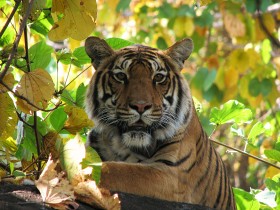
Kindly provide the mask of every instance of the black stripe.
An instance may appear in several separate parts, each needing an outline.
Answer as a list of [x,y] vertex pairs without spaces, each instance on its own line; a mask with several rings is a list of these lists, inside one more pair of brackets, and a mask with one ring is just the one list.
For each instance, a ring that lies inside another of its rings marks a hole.
[[196,164],[196,161],[195,161],[189,166],[190,167],[184,170],[185,173],[189,173],[193,168]]
[[223,185],[222,183],[223,175],[223,171],[220,167],[220,180],[219,185],[220,183],[219,192],[216,199],[215,203],[214,208],[217,208],[217,206],[219,203],[221,198]]
[[[96,76],[94,83],[94,87],[93,98],[93,102],[95,105],[95,110],[98,110],[99,106],[98,95],[98,89],[99,81],[102,73],[101,71],[97,73]],[[97,114],[99,113],[94,113]]]
[[180,111],[182,106],[182,102],[183,94],[182,85],[180,81],[179,75],[176,74],[177,83],[178,87],[177,86],[178,91],[177,98],[177,103],[176,107],[175,112],[177,116],[179,115],[179,111]]
[[160,162],[166,164],[166,165],[174,167],[174,166],[178,166],[185,162],[191,155],[192,153],[192,149],[186,156],[179,160],[175,162],[173,162],[168,160],[160,159],[155,162]]
[[169,142],[164,144],[159,144],[157,149],[156,150],[157,152],[161,150],[162,149],[167,148],[165,147],[181,142],[179,141],[171,141],[173,142]]

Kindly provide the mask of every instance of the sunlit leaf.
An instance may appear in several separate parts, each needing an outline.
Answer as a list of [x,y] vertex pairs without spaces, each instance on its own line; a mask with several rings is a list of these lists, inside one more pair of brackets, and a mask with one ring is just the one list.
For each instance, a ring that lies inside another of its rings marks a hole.
[[271,207],[272,208],[276,207],[277,205],[276,200],[275,202],[276,194],[276,193],[272,191],[270,191],[267,189],[265,189],[265,190],[255,195],[255,197],[258,201],[267,205]]
[[49,119],[50,123],[54,129],[58,132],[63,128],[65,123],[67,119],[67,115],[64,111],[64,109],[65,108],[61,107],[55,110],[50,114]]
[[54,25],[48,35],[51,40],[56,41],[62,40],[70,37],[77,40],[82,40],[89,36],[95,28],[95,22],[97,15],[97,8],[95,0],[66,0],[64,1],[53,1],[52,10],[52,15],[55,21]]
[[0,93],[0,118],[2,123],[0,123],[0,146],[2,141],[10,136],[14,136],[12,135],[14,134],[17,122],[17,117],[14,105],[12,100],[8,94],[9,93]]
[[253,145],[256,139],[256,137],[265,132],[265,130],[264,126],[261,122],[257,122],[251,129],[248,135],[248,139]]
[[124,47],[129,46],[134,44],[135,43],[119,38],[109,38],[104,40],[108,43],[109,46],[115,50],[117,50]]
[[264,150],[264,154],[265,154],[267,158],[278,161],[279,163],[280,161],[280,151],[274,149],[270,149],[268,150]]
[[31,113],[40,109],[44,109],[48,106],[48,102],[52,97],[54,93],[55,89],[54,88],[54,84],[51,77],[48,72],[42,69],[37,69],[37,70],[24,74],[16,88],[16,93],[28,99],[30,103],[31,103],[39,108],[37,108],[29,104],[24,100],[19,98],[17,100],[17,105],[21,108],[23,112],[27,113]]
[[231,100],[222,105],[223,106],[219,109],[215,107],[213,108],[212,109],[210,115],[210,121],[216,124],[219,124],[230,123],[234,122],[238,124],[240,123],[244,123],[250,121],[252,118],[252,111],[244,106],[245,105],[235,100]]
[[82,164],[82,167],[85,168],[88,166],[92,167],[93,168],[92,177],[98,185],[100,179],[101,173],[101,169],[102,161],[100,157],[96,151],[91,147],[86,147],[86,155],[81,164]]
[[269,40],[267,39],[265,39],[262,43],[261,52],[262,58],[265,64],[266,62],[266,64],[270,61],[272,48]]
[[80,67],[85,64],[87,63],[91,63],[91,60],[86,53],[85,48],[86,47],[79,47],[74,50],[72,56],[73,54],[74,58],[72,62],[73,62],[73,64],[79,67]]
[[30,64],[31,70],[40,69],[45,69],[49,64],[51,60],[51,53],[53,52],[53,48],[52,47],[47,45],[44,41],[42,41],[33,45],[29,50]]
[[85,83],[81,83],[77,89],[76,94],[76,105],[80,107],[80,108],[84,108],[84,105],[86,93],[87,87],[83,84]]
[[233,188],[234,195],[237,207],[238,210],[243,210],[247,209],[254,210],[258,210],[260,208],[260,204],[254,197],[254,195],[250,194],[251,193],[245,191],[241,189],[235,188]]
[[68,178],[71,183],[75,175],[81,171],[81,166],[80,164],[85,156],[85,147],[84,143],[79,135],[77,134],[74,138],[66,142],[66,144],[64,145],[60,155],[60,161],[63,168],[67,173]]

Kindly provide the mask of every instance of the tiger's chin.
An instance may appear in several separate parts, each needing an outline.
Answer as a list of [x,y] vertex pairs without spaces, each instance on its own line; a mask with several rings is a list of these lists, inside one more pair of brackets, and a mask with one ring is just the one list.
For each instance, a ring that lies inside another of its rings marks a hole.
[[122,134],[122,140],[123,144],[127,146],[130,150],[139,155],[145,156],[146,157],[150,157],[154,154],[156,147],[156,141],[154,141],[152,137],[149,133],[142,131],[137,131],[133,130],[135,131],[129,131]]

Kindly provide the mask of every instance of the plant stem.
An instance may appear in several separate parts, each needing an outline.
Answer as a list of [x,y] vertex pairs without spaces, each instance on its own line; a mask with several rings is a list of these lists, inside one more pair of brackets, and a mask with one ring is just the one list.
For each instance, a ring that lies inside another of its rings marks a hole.
[[243,151],[227,145],[212,139],[209,140],[216,144],[220,145],[235,151],[247,156],[255,159],[262,162],[267,164],[278,169],[280,169],[280,167],[267,161],[262,159],[258,157]]
[[0,32],[0,40],[2,36],[6,30],[11,21],[14,16],[14,15],[18,8],[21,2],[21,0],[15,0],[15,5],[5,24],[1,31]]
[[31,71],[29,58],[28,43],[28,39],[27,28],[27,24],[24,29],[24,35],[25,51],[25,55],[24,59],[26,60],[27,68],[27,69],[29,73]]
[[34,0],[29,0],[28,6],[25,15],[23,17],[22,21],[20,25],[19,31],[13,44],[12,50],[9,56],[4,69],[1,73],[0,76],[0,81],[1,83],[4,77],[8,71],[9,68],[16,53],[19,42],[25,27],[26,27],[26,24],[31,11],[31,10]]
[[[33,127],[35,135],[36,143],[38,157],[42,156],[41,155],[40,146],[39,135],[37,125],[37,113],[35,110],[34,115],[34,122]],[[38,170],[36,171],[40,172],[41,170],[41,161],[39,160],[37,164]],[[39,179],[39,173],[36,174],[36,179]]]

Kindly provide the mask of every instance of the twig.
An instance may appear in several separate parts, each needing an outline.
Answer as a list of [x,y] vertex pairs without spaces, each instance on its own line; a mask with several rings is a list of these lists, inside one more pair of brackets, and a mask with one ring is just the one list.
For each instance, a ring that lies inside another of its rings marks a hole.
[[243,151],[230,146],[217,141],[212,139],[209,140],[212,141],[214,143],[225,147],[238,152],[242,154],[250,157],[262,162],[267,164],[278,169],[280,169],[280,167],[267,161],[260,158],[251,154],[247,153]]
[[0,40],[2,36],[6,30],[12,19],[20,4],[21,0],[15,0],[15,5],[5,24],[2,29],[0,33]]
[[[39,158],[41,155],[40,144],[38,131],[37,122],[37,113],[35,110],[34,115],[34,122],[33,127],[34,125],[34,131],[36,142],[37,154]],[[41,170],[41,161],[39,160],[37,164],[37,165],[38,170],[36,171],[40,172]],[[36,173],[36,179],[39,179],[39,174],[40,176],[39,172],[37,175]]]
[[8,71],[9,68],[16,53],[19,42],[25,27],[26,27],[26,24],[31,11],[31,10],[34,0],[29,0],[28,6],[25,15],[23,17],[22,21],[20,25],[19,31],[17,35],[13,45],[12,50],[9,56],[4,69],[1,73],[0,76],[0,81],[1,83],[4,77]]
[[31,71],[29,57],[28,42],[27,27],[28,26],[25,26],[24,31],[24,35],[25,51],[25,56],[24,58],[26,62],[27,66],[27,69],[29,73]]
[[260,23],[260,25],[263,30],[270,40],[276,47],[280,48],[280,44],[279,40],[274,37],[269,31],[265,24],[264,23],[261,13],[260,7],[261,3],[261,0],[256,0],[257,16]]

